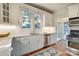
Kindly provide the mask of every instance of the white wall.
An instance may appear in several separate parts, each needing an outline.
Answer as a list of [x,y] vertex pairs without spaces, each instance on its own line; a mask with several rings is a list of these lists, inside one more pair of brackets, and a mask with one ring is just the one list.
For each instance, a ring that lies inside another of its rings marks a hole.
[[[58,18],[61,18],[68,17],[68,8],[66,7],[55,11],[54,12],[54,18],[55,22],[54,20],[55,24],[56,26],[56,22]],[[60,21],[61,21],[61,20],[60,19]]]
[[[34,7],[30,6],[29,5],[20,3],[21,4],[15,3],[11,3],[10,6],[11,4],[10,8],[12,9],[11,12],[11,16],[12,20],[11,20],[13,25],[13,23],[16,24],[17,24],[21,22],[22,21],[18,21],[17,19],[21,20],[22,19],[21,16],[21,9],[24,8],[28,9],[33,12],[37,12],[43,14],[45,14],[46,18],[45,16],[46,20],[45,18],[45,26],[52,26],[52,17],[53,19],[52,14],[49,13],[45,11],[38,9]],[[21,25],[21,24],[20,23],[20,25]]]
[[54,12],[54,25],[56,28],[57,24],[57,20],[60,19],[60,21],[63,21],[59,18],[62,18],[68,17],[68,8],[66,7],[55,11]]
[[[10,4],[11,11],[10,12],[11,12],[11,22],[12,24],[20,25],[21,26],[22,18],[21,18],[21,13],[20,13],[22,8],[26,8],[26,9],[29,9],[31,11],[42,13],[45,14],[45,21],[43,22],[44,24],[43,25],[44,28],[45,26],[53,26],[53,23],[52,23],[53,21],[52,20],[53,20],[52,14],[49,13],[48,12],[35,8],[26,4],[22,4],[22,3],[19,4],[18,3],[12,3]],[[20,32],[22,35],[28,33],[30,34],[32,31],[31,29],[22,29],[22,28],[19,31],[16,31],[16,33],[19,33],[20,36]],[[40,30],[38,32],[40,32]],[[44,19],[43,20],[44,20]]]
[[[57,20],[62,21],[62,18],[68,17],[68,8],[66,7],[58,10],[56,10],[54,12],[54,17],[53,15],[54,19],[54,25],[56,28],[56,33],[54,34],[55,36],[55,41],[57,41],[57,28],[58,30],[57,25]],[[62,28],[61,31],[62,33]]]
[[45,26],[53,26],[54,25],[53,22],[54,18],[53,20],[53,14],[47,13],[46,11],[45,16]]
[[[68,17],[68,8],[66,7],[55,11],[54,14],[53,18],[54,16],[54,25],[56,28],[57,24],[57,20],[62,21],[62,18]],[[63,43],[61,39],[61,42],[59,38],[57,38],[57,31],[56,32],[54,35],[54,40],[55,42],[60,41],[63,45],[64,47],[68,46],[67,41],[68,40],[64,40],[64,41]],[[62,34],[62,30],[61,28],[61,32]],[[55,29],[57,30],[57,28]]]

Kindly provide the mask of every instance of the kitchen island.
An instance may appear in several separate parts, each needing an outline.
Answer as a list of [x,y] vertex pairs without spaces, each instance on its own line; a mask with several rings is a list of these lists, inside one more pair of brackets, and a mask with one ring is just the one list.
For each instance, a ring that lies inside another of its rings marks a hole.
[[[66,53],[66,49],[61,42],[62,41],[58,41],[58,42],[50,45],[44,48],[39,49],[32,52],[23,54],[23,56],[35,56],[36,55],[41,56],[37,54],[39,54],[39,53],[44,51],[49,48],[52,48],[52,52],[54,48],[55,50],[56,48],[57,54],[55,55],[51,55],[54,56],[70,56],[70,55]],[[42,56],[43,56],[43,55],[42,54]]]

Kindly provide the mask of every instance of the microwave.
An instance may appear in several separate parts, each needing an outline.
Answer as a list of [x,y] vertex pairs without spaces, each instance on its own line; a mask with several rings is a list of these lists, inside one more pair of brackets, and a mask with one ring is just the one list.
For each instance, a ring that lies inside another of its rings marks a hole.
[[78,26],[79,24],[79,17],[72,17],[74,18],[69,18],[69,25],[72,26]]

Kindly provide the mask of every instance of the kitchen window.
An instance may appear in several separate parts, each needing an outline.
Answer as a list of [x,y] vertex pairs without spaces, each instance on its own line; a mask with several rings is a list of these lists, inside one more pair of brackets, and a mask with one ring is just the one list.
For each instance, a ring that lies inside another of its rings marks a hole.
[[42,26],[41,27],[42,23],[43,14],[35,12],[36,11],[32,11],[28,9],[22,9],[21,12],[22,16],[21,14],[22,22],[22,28],[25,28],[30,29],[31,28],[36,29],[40,29]]
[[41,19],[42,21],[41,16],[40,14],[36,14],[35,12],[34,17],[34,22],[35,20],[34,27],[36,29],[40,29],[41,27]]
[[24,10],[26,9],[22,10],[22,20],[23,18],[22,27],[25,28],[31,28],[31,24],[30,15],[31,15],[28,10]]

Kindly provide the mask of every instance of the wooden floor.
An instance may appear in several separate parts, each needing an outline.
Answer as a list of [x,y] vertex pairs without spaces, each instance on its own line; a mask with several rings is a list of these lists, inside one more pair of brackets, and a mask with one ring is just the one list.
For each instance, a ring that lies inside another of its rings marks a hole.
[[60,54],[61,52],[61,56],[71,56],[66,53],[66,47],[64,46],[63,45],[61,42],[59,42],[55,45],[51,47],[55,48]]
[[[49,47],[55,48],[60,54],[60,56],[71,56],[66,53],[66,48],[60,40],[58,43],[57,41],[57,43],[50,46]],[[32,52],[28,54],[24,54],[23,56],[29,56],[33,55],[33,54],[45,49],[45,48],[49,48],[47,47],[40,49],[36,51]]]

